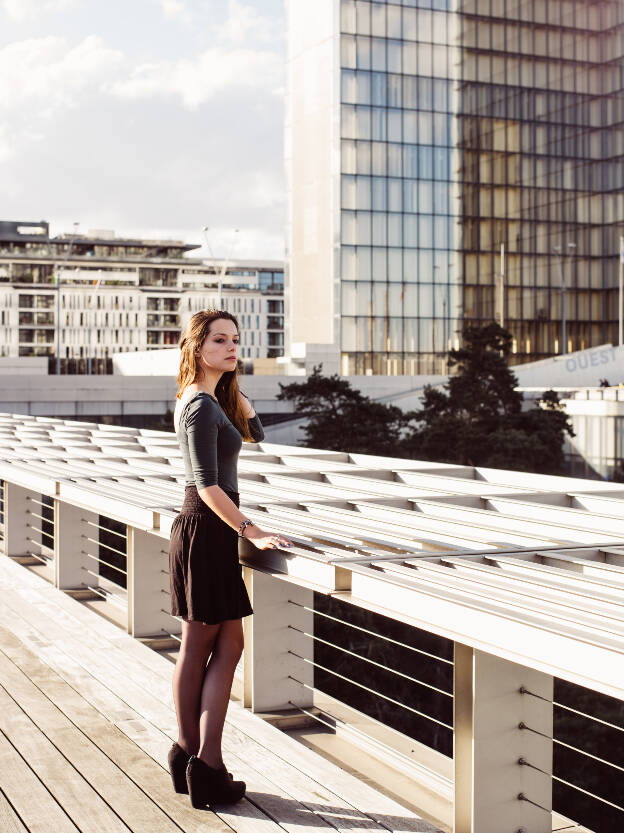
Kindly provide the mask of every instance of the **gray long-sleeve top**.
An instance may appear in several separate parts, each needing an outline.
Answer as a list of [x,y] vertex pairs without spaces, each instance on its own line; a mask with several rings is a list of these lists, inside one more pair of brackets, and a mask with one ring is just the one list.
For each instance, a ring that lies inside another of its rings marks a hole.
[[[242,439],[239,432],[226,415],[216,399],[209,394],[199,391],[192,395],[183,408],[176,434],[182,451],[185,469],[185,486],[195,485],[198,489],[217,484],[224,490],[238,492],[237,469],[238,456],[242,445]],[[261,442],[264,438],[263,427],[257,415],[249,420],[249,427],[255,442]]]

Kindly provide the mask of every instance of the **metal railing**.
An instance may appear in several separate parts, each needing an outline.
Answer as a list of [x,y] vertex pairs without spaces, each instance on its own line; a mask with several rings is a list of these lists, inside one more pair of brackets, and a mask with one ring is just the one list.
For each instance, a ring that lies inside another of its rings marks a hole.
[[26,524],[27,529],[25,554],[33,558],[48,567],[53,568],[54,564],[55,521],[54,504],[54,499],[49,496],[42,494],[40,495],[29,495],[27,499],[30,507],[26,510],[27,517]]
[[81,522],[90,528],[90,533],[81,533],[82,544],[81,553],[88,561],[89,566],[81,565],[81,569],[85,574],[85,584],[87,588],[118,609],[127,612],[127,580],[128,576],[127,563],[127,526],[100,514],[97,521],[83,517]]
[[446,755],[452,755],[453,711],[453,643],[410,626],[399,624],[377,614],[317,593],[314,597],[314,633],[288,626],[314,642],[314,689],[349,704],[367,716]]
[[[286,708],[311,718],[331,731],[344,730],[380,752],[422,767],[421,750],[432,750],[433,760],[451,762],[458,739],[458,710],[467,693],[456,663],[459,642],[410,623],[409,617],[390,617],[352,598],[339,598],[338,591],[311,590],[309,584],[290,577],[286,582],[275,572],[245,566],[245,577],[250,587],[255,615],[244,622],[253,633],[244,671],[245,704],[259,712]],[[0,523],[11,522],[18,531],[23,520],[23,538],[15,532],[9,555],[31,555],[44,564],[56,567],[55,579],[61,589],[89,590],[128,615],[128,629],[134,636],[180,640],[181,620],[170,613],[167,537],[158,524],[148,528],[81,508],[59,498],[24,489],[6,492],[3,481],[0,488]],[[515,689],[519,702],[537,701],[553,730],[547,731],[509,709],[509,728],[524,736],[534,735],[553,745],[554,769],[529,751],[516,755],[517,770],[532,769],[549,787],[553,809],[599,833],[624,830],[624,702],[555,677],[553,697],[534,691],[530,682]],[[552,812],[542,795],[528,787],[516,790],[513,801],[538,813]],[[382,736],[365,728],[374,725],[389,730]],[[73,579],[61,578],[71,566]],[[442,765],[434,774],[442,781]],[[366,719],[351,720],[353,712]]]
[[[290,650],[291,655],[314,667],[314,684],[310,685],[292,676],[293,681],[314,693],[323,705],[305,709],[291,701],[292,706],[319,723],[334,730],[344,721],[324,703],[324,694],[452,759],[453,707],[453,643],[439,638],[440,654],[418,647],[419,640],[431,640],[432,635],[405,624],[379,620],[383,617],[315,593],[315,606],[309,609],[289,599],[289,604],[309,610],[320,623],[327,622],[333,630],[332,640],[325,638],[327,628],[319,628],[324,636],[288,624],[289,629],[314,642],[314,660]],[[624,703],[559,679],[554,679],[555,698],[547,701],[553,710],[554,722],[552,736],[554,757],[552,774],[544,773],[552,780],[553,810],[595,831],[621,831],[624,824]],[[412,652],[418,671],[410,674],[392,664],[393,652],[403,654],[403,669],[407,664],[406,652]],[[415,674],[423,674],[428,664],[443,681],[437,685]],[[391,677],[396,678],[393,697],[381,686]],[[432,694],[425,706],[417,693],[422,687]],[[359,650],[354,648],[348,632],[361,634]],[[522,731],[543,734],[522,721],[518,726]],[[522,687],[519,692],[524,696],[546,699]],[[520,757],[517,765],[536,768],[530,760]],[[342,606],[342,618],[326,611]],[[542,806],[523,793],[519,800]],[[379,662],[370,655],[384,654],[385,662]],[[367,628],[361,624],[363,618],[369,620]],[[389,629],[395,634],[392,638],[386,634]],[[355,706],[358,695],[363,695]]]

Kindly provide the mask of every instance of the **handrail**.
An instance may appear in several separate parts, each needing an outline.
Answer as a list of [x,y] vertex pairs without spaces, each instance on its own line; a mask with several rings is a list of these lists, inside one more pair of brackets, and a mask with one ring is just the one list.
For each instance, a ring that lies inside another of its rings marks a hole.
[[[573,516],[564,506],[568,494],[590,497],[597,492],[611,497],[599,509],[607,516],[622,517],[622,486],[509,473],[471,472],[467,466],[430,475],[434,463],[410,461],[405,470],[412,482],[436,483],[442,497],[405,500],[385,489],[383,477],[373,478],[372,493],[360,488],[368,474],[339,478],[341,486],[306,494],[296,472],[285,463],[274,493],[266,482],[260,490],[240,474],[241,504],[260,525],[271,525],[270,504],[285,510],[277,525],[298,541],[296,522],[310,511],[309,537],[291,550],[256,550],[247,542],[241,542],[244,571],[256,615],[244,624],[253,634],[245,660],[244,697],[255,710],[295,709],[315,716],[314,699],[347,690],[362,707],[397,716],[397,724],[440,739],[438,748],[449,750],[456,719],[471,698],[480,697],[480,657],[497,666],[502,680],[508,667],[520,670],[524,693],[538,696],[529,721],[522,713],[521,698],[501,692],[501,702],[523,734],[567,753],[583,756],[588,768],[605,767],[620,777],[624,765],[610,758],[608,746],[584,749],[584,741],[552,729],[553,708],[618,737],[624,729],[604,708],[594,716],[587,701],[564,703],[552,696],[552,677],[624,700],[624,683],[616,674],[624,652],[624,607],[616,601],[624,555],[624,538],[605,534],[594,512],[576,506]],[[160,472],[153,485],[117,464],[102,451],[82,450],[82,441],[56,465],[53,459],[44,473],[29,466],[32,439],[26,440],[21,458],[0,459],[9,555],[22,556],[32,550],[59,588],[88,589],[125,613],[132,635],[180,640],[181,620],[169,612],[168,536],[182,494],[177,457]],[[423,552],[414,545],[422,536],[418,521],[426,520],[428,538],[444,537],[446,525],[468,522],[487,543]],[[559,782],[601,801],[592,783],[549,768],[548,755],[531,747],[521,756],[539,779]],[[522,502],[525,519],[474,503],[473,495],[491,495],[489,479],[517,488],[512,500]],[[305,457],[308,472],[315,458],[320,469],[332,453],[262,444],[253,453],[253,460]],[[523,546],[532,524],[530,503],[549,510],[541,524],[576,540]],[[353,470],[389,467],[401,473],[401,461],[357,455]],[[517,788],[515,803],[544,813],[543,793]],[[409,552],[396,547],[396,520],[405,521],[400,533],[414,536]],[[323,515],[327,515],[339,534],[323,538]],[[379,545],[365,550],[357,540],[374,532]],[[542,562],[557,563],[556,582],[542,573]],[[471,765],[478,768],[480,754],[504,755],[505,751],[476,751]],[[127,580],[128,589],[119,591],[110,571]],[[454,738],[460,755],[466,735],[464,727]],[[72,480],[72,454],[80,461],[80,473]],[[581,521],[582,536],[567,521],[574,517]],[[139,449],[142,435],[134,433],[127,438]],[[464,676],[466,656],[476,665]],[[98,475],[98,461],[105,461],[106,476]],[[472,480],[470,490],[452,485]],[[376,642],[369,654],[358,646]],[[500,765],[512,784],[516,776]],[[604,592],[596,592],[598,571]],[[554,598],[557,617],[547,607]],[[454,691],[450,691],[451,667],[454,671]],[[604,802],[617,811],[617,799]]]

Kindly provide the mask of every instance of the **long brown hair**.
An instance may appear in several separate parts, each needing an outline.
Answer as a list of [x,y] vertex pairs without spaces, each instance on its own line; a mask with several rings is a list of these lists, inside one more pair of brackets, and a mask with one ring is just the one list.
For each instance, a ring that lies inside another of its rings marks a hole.
[[[199,375],[199,369],[196,357],[209,333],[212,322],[221,319],[226,319],[233,322],[240,334],[239,322],[230,312],[223,310],[209,309],[199,311],[191,317],[182,334],[179,345],[181,352],[179,373],[177,378],[178,386],[177,398],[180,398],[183,392],[188,386],[196,381]],[[229,419],[239,432],[244,440],[253,441],[249,427],[248,420],[239,402],[238,363],[232,371],[224,371],[217,384],[215,390],[216,398]]]

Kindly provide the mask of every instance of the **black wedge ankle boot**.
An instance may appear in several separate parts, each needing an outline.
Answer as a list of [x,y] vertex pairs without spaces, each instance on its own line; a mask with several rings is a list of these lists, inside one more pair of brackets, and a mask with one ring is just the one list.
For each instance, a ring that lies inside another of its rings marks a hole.
[[188,793],[188,787],[186,779],[186,770],[190,757],[178,743],[174,742],[168,753],[168,764],[175,792],[186,794]]
[[[190,757],[178,743],[174,742],[168,753],[168,763],[174,789],[176,793],[188,794],[188,787],[186,777],[186,770]],[[228,772],[229,780],[233,779],[232,773]]]
[[186,777],[191,803],[194,808],[199,809],[215,804],[228,804],[237,802],[243,797],[246,787],[245,782],[233,780],[225,767],[215,768],[209,766],[204,761],[193,755],[189,760],[186,771]]

